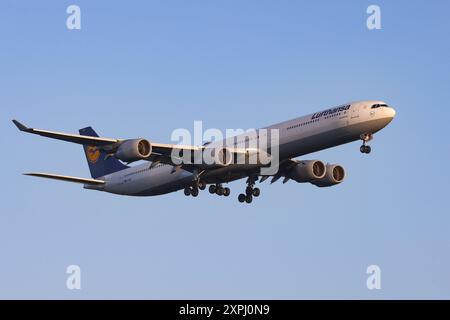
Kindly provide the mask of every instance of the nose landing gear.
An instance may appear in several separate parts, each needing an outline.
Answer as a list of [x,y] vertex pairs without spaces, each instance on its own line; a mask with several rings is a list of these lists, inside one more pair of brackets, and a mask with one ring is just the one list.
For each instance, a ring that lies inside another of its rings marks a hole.
[[371,152],[371,148],[368,144],[367,146],[367,142],[371,141],[373,138],[373,134],[369,133],[370,134],[362,134],[360,137],[363,142],[363,144],[360,148],[360,152],[363,153],[368,154]]

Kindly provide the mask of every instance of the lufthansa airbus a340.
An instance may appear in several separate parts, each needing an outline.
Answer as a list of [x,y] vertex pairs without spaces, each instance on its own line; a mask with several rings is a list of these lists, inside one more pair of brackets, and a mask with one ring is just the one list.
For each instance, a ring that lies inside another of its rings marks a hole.
[[[13,121],[20,131],[83,145],[92,179],[44,173],[26,173],[26,175],[80,183],[86,188],[122,195],[135,196],[148,196],[161,195],[184,189],[184,195],[195,197],[209,185],[209,193],[224,196],[230,196],[230,189],[222,185],[240,179],[247,178],[245,191],[238,196],[239,202],[251,203],[254,197],[260,196],[260,189],[254,186],[257,181],[262,182],[270,178],[272,183],[283,177],[283,183],[292,180],[300,183],[308,182],[319,187],[327,187],[339,184],[344,180],[345,172],[341,165],[333,164],[325,164],[319,160],[299,160],[293,159],[310,153],[362,139],[360,152],[367,154],[371,152],[371,148],[367,143],[373,138],[373,134],[387,126],[395,116],[395,110],[382,101],[365,100],[341,105],[312,114],[256,130],[255,134],[258,139],[262,133],[276,130],[278,137],[276,145],[271,145],[272,138],[264,150],[252,147],[247,134],[239,135],[232,138],[235,143],[231,145],[216,141],[198,146],[154,143],[144,139],[116,139],[99,137],[91,127],[80,129],[77,135],[30,128],[13,119]],[[263,171],[269,164],[258,160],[251,163],[245,160],[256,154],[256,159],[263,155],[270,158],[276,146],[278,158],[275,171],[268,174]],[[194,154],[211,153],[211,149],[218,150],[220,161],[209,163],[194,161]],[[128,164],[142,160],[147,162],[133,167]],[[179,162],[180,158],[185,159],[187,154],[190,161]],[[245,161],[232,161],[238,158]]]

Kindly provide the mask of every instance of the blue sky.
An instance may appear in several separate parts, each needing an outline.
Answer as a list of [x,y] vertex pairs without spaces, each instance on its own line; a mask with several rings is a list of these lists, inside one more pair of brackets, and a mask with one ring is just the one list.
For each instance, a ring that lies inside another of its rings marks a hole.
[[[450,218],[447,206],[449,149],[447,139],[450,93],[448,1],[135,1],[127,4],[109,1],[2,1],[0,8],[0,79],[1,141],[5,149],[2,159],[2,200],[0,204],[0,298],[117,298],[184,299],[419,298],[450,298]],[[324,190],[308,184],[262,184],[262,196],[249,206],[238,204],[236,197],[244,188],[244,181],[231,183],[232,196],[225,199],[203,193],[196,199],[186,197],[180,192],[153,198],[130,198],[83,190],[80,186],[21,176],[25,171],[43,171],[86,177],[90,176],[81,147],[19,133],[9,120],[15,118],[39,128],[76,132],[80,128],[92,124],[103,136],[124,138],[143,137],[160,142],[169,142],[173,128],[192,128],[194,120],[202,120],[205,127],[223,129],[260,127],[358,99],[382,99],[397,108],[397,118],[374,139],[370,156],[360,154],[357,142],[304,157],[343,165],[348,173],[344,184]],[[82,271],[82,291],[66,290],[66,266],[78,264]],[[366,287],[366,268],[374,263],[382,269],[382,290],[370,292]],[[82,29],[71,31],[66,28],[66,9],[71,3],[81,6]],[[366,8],[374,3],[381,7],[382,30],[368,31]]]

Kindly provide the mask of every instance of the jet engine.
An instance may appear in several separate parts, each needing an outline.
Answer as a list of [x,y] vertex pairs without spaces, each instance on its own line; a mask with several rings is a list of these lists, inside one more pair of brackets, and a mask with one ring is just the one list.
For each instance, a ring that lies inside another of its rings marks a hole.
[[210,165],[214,166],[225,167],[229,166],[233,161],[234,160],[232,151],[230,149],[223,147],[217,146],[219,147],[207,147],[203,152],[203,162],[206,166],[210,166]]
[[333,164],[328,164],[326,167],[326,173],[323,178],[313,181],[311,181],[311,183],[319,187],[329,187],[340,183],[344,180],[345,176],[345,171],[343,167],[339,165]]
[[215,164],[221,166],[227,166],[233,163],[233,153],[227,148],[221,148],[219,149],[215,149],[213,153],[214,153],[214,156]]
[[152,151],[152,147],[150,142],[144,139],[130,139],[125,141],[121,143],[114,155],[118,159],[128,163],[140,160],[147,158],[151,155]]
[[304,161],[300,161],[291,171],[290,169],[289,173],[285,176],[297,182],[311,182],[320,179],[324,178],[326,174],[326,168],[323,162],[318,160],[308,160]]

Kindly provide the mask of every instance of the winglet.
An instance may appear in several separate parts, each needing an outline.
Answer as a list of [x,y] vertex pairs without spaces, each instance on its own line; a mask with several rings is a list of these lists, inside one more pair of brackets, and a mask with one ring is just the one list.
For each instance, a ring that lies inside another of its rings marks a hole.
[[12,121],[20,131],[23,131],[28,132],[32,130],[32,129],[29,128],[24,125],[18,121],[16,120],[12,120]]

